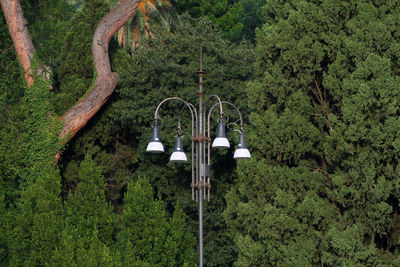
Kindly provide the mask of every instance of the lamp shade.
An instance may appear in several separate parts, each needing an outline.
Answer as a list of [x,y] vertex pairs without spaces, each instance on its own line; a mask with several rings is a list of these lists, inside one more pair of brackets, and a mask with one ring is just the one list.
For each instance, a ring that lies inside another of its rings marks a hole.
[[218,124],[217,131],[217,135],[212,144],[212,148],[221,148],[219,149],[229,148],[230,146],[228,139],[226,137],[225,128],[225,124],[221,122],[219,123]]
[[171,155],[170,160],[172,162],[187,162],[187,157],[183,149],[183,141],[181,137],[179,135],[176,139],[176,141],[174,151]]
[[164,152],[164,148],[161,142],[159,137],[160,135],[160,131],[158,126],[156,125],[152,127],[152,137],[150,143],[147,145],[146,152],[153,153],[160,153]]
[[237,149],[235,151],[234,155],[234,159],[250,159],[251,157],[251,155],[248,149],[247,148],[245,140],[245,135],[241,133],[239,136],[239,140]]

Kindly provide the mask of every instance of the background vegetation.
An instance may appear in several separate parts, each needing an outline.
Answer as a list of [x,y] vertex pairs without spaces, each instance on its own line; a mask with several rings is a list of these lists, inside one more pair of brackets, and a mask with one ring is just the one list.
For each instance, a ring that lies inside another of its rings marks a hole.
[[[204,88],[207,95],[216,94],[236,104],[245,116],[247,142],[252,155],[252,160],[235,162],[232,158],[234,146],[228,151],[213,152],[212,181],[212,200],[205,205],[205,266],[400,266],[399,166],[400,144],[400,4],[396,1],[341,1],[183,0],[160,3],[150,2],[110,42],[112,69],[120,74],[117,90],[102,109],[67,146],[57,137],[61,126],[56,119],[88,91],[95,77],[90,49],[94,30],[98,22],[117,2],[104,0],[71,1],[57,0],[20,1],[36,51],[34,67],[40,62],[51,68],[53,91],[48,91],[48,82],[37,76],[33,86],[27,89],[3,15],[0,22],[0,266],[104,266],[195,266],[197,261],[197,206],[190,198],[190,166],[167,163],[174,141],[178,105],[166,105],[162,112],[162,139],[167,153],[160,155],[145,154],[145,147],[150,138],[154,108],[164,98],[175,95],[196,103],[199,46],[203,46],[203,65],[206,72]],[[190,122],[186,118],[183,123],[185,149],[189,151]],[[54,169],[54,157],[59,149],[64,149],[58,166]],[[227,137],[236,145],[237,134],[230,130]],[[229,122],[237,120],[233,114]]]

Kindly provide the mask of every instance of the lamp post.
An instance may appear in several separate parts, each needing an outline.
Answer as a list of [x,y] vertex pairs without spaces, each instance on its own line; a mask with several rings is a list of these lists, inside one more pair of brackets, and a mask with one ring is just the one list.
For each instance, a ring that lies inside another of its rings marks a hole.
[[[226,136],[223,120],[224,113],[223,106],[228,105],[234,108],[239,116],[239,141],[238,146],[234,154],[234,159],[247,159],[251,158],[250,153],[246,146],[243,128],[243,121],[241,113],[235,105],[229,102],[221,101],[220,97],[216,95],[210,95],[204,104],[203,77],[204,73],[202,67],[202,51],[200,47],[200,67],[198,72],[199,76],[198,109],[192,104],[178,97],[172,97],[162,100],[156,108],[154,118],[154,125],[152,128],[152,138],[146,149],[146,152],[153,153],[161,153],[165,151],[160,139],[160,129],[158,123],[159,118],[158,113],[162,105],[167,101],[176,100],[183,103],[184,105],[179,114],[178,120],[177,135],[174,151],[170,158],[170,162],[187,162],[187,158],[183,148],[181,121],[182,111],[187,107],[191,113],[192,131],[191,141],[192,159],[192,180],[191,184],[192,194],[192,200],[198,202],[199,214],[199,266],[203,267],[203,200],[210,200],[210,191],[211,187],[210,180],[211,148],[220,149],[230,148],[230,144]],[[210,128],[210,121],[212,113],[216,107],[219,110],[217,134],[211,145]],[[211,100],[217,101],[211,107],[207,114],[207,106]]]

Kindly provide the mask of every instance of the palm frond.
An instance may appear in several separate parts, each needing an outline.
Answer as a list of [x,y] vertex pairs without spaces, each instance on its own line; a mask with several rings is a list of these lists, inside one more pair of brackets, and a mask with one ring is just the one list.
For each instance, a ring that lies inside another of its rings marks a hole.
[[124,44],[124,38],[125,26],[122,26],[118,31],[118,43],[121,47],[125,47]]
[[[150,21],[158,21],[166,31],[171,32],[171,19],[174,17],[168,14],[172,11],[169,8],[171,5],[170,1],[164,0],[143,0],[139,5],[137,9],[135,14],[129,20],[118,32],[118,44],[127,50],[129,45],[133,50],[139,47],[140,45],[150,41],[150,38],[154,37]],[[119,1],[115,0],[108,0],[113,4]]]

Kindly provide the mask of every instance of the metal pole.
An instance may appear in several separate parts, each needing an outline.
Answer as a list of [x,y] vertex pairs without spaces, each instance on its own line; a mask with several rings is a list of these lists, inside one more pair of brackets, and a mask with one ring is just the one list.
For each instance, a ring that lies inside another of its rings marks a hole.
[[[203,197],[199,197],[199,266],[202,267],[203,267]],[[200,196],[202,195],[201,192],[202,192],[202,188],[200,191]]]
[[[198,202],[199,216],[199,266],[203,267],[204,244],[203,239],[203,202],[206,198],[208,194],[208,201],[210,201],[210,171],[211,159],[210,118],[211,114],[215,107],[219,104],[220,112],[220,120],[224,114],[223,111],[222,104],[227,104],[233,107],[239,114],[240,126],[240,133],[243,134],[243,124],[242,115],[235,105],[231,103],[223,101],[216,95],[211,95],[205,103],[203,101],[204,96],[203,87],[203,78],[204,72],[202,68],[202,47],[200,47],[200,67],[198,72],[199,76],[199,88],[198,95],[199,107],[197,111],[194,105],[178,97],[173,97],[167,98],[160,102],[155,111],[154,119],[157,126],[158,112],[162,104],[170,100],[177,100],[182,101],[185,105],[190,110],[192,118],[192,135],[191,139],[192,145],[192,181],[191,185],[192,191],[192,199]],[[216,98],[219,102],[212,106],[207,117],[207,104],[210,98]],[[180,132],[181,126],[181,119],[182,109],[178,118],[178,129]],[[158,150],[146,150],[149,152],[162,152]],[[196,132],[194,135],[194,126],[196,126]],[[208,152],[207,163],[206,160],[206,155]],[[207,142],[207,152],[206,150],[206,146],[205,142]],[[207,128],[207,136],[206,133],[206,126]]]
[[198,156],[200,163],[200,174],[199,172],[200,177],[198,187],[199,196],[198,200],[199,214],[199,267],[203,267],[203,196],[205,173],[205,164],[203,156],[204,150],[204,142],[203,138],[205,135],[205,122],[203,114],[203,91],[202,84],[203,86],[203,81],[202,77],[204,73],[202,69],[202,49],[200,46],[200,59],[199,80],[199,89],[198,93],[199,101],[199,134],[198,138],[199,142],[199,147],[200,145]]

